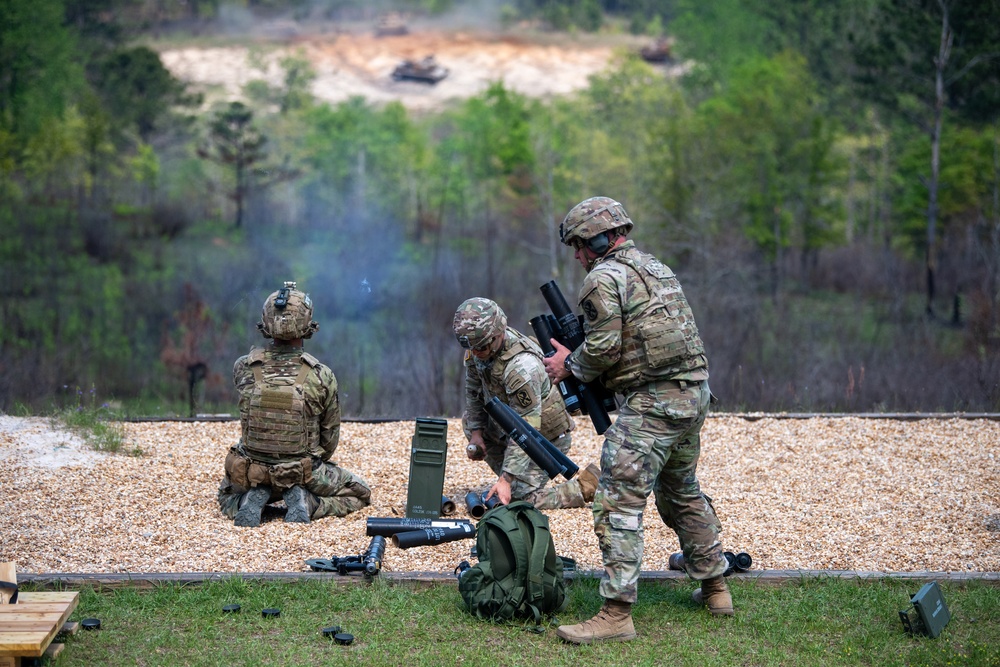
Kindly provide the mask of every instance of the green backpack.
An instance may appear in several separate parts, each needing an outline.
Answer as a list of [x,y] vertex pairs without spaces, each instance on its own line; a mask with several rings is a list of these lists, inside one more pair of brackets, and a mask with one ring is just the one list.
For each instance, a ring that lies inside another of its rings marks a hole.
[[564,563],[557,555],[549,529],[548,518],[527,501],[518,501],[489,510],[478,522],[476,547],[479,563],[465,570],[459,578],[459,591],[469,611],[479,618],[494,620],[532,617],[538,624],[543,614],[551,614],[562,609],[565,603]]

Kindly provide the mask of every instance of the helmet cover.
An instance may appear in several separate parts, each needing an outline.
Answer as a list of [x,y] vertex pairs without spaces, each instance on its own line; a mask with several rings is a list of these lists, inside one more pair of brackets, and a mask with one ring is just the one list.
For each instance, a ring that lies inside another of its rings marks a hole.
[[507,317],[498,304],[491,300],[480,297],[474,297],[463,302],[456,311],[453,322],[453,328],[457,339],[462,347],[466,349],[483,348],[497,336],[505,331],[507,323]]
[[263,304],[261,320],[257,325],[264,337],[279,340],[292,340],[300,338],[309,338],[319,327],[318,323],[312,319],[313,313],[313,304],[308,294],[297,289],[295,281],[286,281],[283,287],[269,295]]
[[621,204],[615,200],[608,197],[598,196],[584,200],[571,209],[560,226],[560,240],[566,245],[572,245],[574,239],[578,238],[585,241],[603,232],[624,227],[623,234],[628,234],[635,226]]

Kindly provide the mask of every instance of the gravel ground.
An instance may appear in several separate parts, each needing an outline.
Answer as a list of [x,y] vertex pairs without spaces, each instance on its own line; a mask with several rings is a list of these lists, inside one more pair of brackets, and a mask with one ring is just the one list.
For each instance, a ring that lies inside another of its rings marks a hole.
[[[169,422],[124,424],[129,442],[146,452],[142,457],[96,453],[42,419],[0,416],[0,561],[15,561],[19,571],[30,573],[295,572],[308,570],[304,559],[356,555],[366,548],[365,518],[403,516],[414,423],[344,424],[336,461],[365,478],[373,488],[373,505],[352,516],[322,519],[309,525],[283,523],[278,506],[267,510],[265,523],[257,529],[237,528],[219,512],[215,496],[227,448],[239,437],[237,422]],[[827,569],[872,572],[999,572],[1000,564],[1000,421],[939,419],[905,421],[846,418],[787,420],[712,416],[705,425],[699,477],[704,491],[713,498],[724,527],[723,547],[752,554],[755,570]],[[575,558],[581,570],[601,568],[590,508],[548,511],[558,553]],[[470,488],[488,485],[493,480],[485,464],[467,461],[459,420],[449,420],[445,493],[460,501],[459,517],[467,516],[461,499]],[[384,567],[393,572],[450,572],[468,553],[472,540],[405,550],[388,547]],[[668,554],[679,548],[675,535],[662,525],[651,502],[645,513],[645,570],[666,570]],[[582,467],[598,458],[601,441],[585,419],[580,419],[571,456]]]

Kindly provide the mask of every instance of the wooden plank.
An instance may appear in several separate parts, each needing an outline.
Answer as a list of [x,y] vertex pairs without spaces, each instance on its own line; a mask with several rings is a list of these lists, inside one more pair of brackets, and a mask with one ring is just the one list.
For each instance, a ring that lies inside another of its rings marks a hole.
[[59,632],[58,634],[73,635],[77,634],[79,627],[79,622],[65,622]]
[[0,667],[19,667],[21,662],[19,658],[6,656],[0,656]]
[[51,641],[46,631],[39,632],[6,632],[0,633],[0,656],[30,656],[39,657],[44,653],[43,643],[46,648]]
[[34,602],[30,603],[8,605],[0,610],[0,619],[5,618],[9,615],[15,614],[34,613],[49,613],[62,614],[64,610],[75,605],[71,602],[45,603]]
[[22,591],[19,595],[19,603],[40,602],[50,603],[71,602],[79,597],[79,593],[71,591],[59,592],[40,592]]
[[16,612],[0,614],[0,632],[6,630],[9,624],[28,621],[33,622],[39,622],[54,623],[58,621],[62,612],[20,612]]
[[7,621],[4,622],[4,628],[0,633],[0,642],[3,641],[2,637],[10,632],[43,632],[47,633],[52,627],[52,623],[43,621],[31,620],[24,620],[11,622]]
[[62,643],[53,643],[45,650],[44,656],[50,660],[54,660],[63,650],[65,645]]
[[[78,604],[79,593],[72,593],[69,600],[65,599],[65,593],[56,593],[48,595],[49,602],[38,602],[46,599],[45,593],[35,595],[35,601],[22,604],[0,606],[0,656],[41,657]],[[20,632],[16,625],[22,622],[37,622],[42,620],[46,622],[45,631],[35,632]],[[10,625],[6,623],[5,618],[10,618]]]

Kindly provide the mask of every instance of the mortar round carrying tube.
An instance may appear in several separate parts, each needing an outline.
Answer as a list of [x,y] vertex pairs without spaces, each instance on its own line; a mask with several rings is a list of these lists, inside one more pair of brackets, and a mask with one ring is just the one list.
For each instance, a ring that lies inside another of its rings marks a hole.
[[499,505],[502,504],[498,495],[494,495],[488,499],[487,498],[488,491],[482,494],[482,501],[485,506],[487,510],[493,509]]
[[545,438],[542,434],[525,421],[524,425],[527,431],[543,444],[548,452],[557,463],[565,468],[561,474],[568,480],[577,474],[579,470],[578,466],[564,453],[550,441]]
[[532,461],[546,472],[550,479],[554,479],[558,475],[566,472],[566,467],[557,462],[551,454],[545,447],[543,443],[547,443],[554,450],[554,446],[543,438],[539,440],[531,433],[529,424],[508,406],[500,401],[497,397],[493,397],[484,406],[485,410],[507,436],[517,444],[528,456]]
[[466,539],[470,539],[476,536],[475,527],[469,524],[456,528],[436,528],[403,532],[393,535],[391,539],[394,546],[401,549],[406,549],[414,547],[439,544]]
[[372,576],[376,574],[380,571],[384,556],[386,545],[386,540],[384,536],[379,535],[373,537],[366,552],[363,555],[363,564],[365,574]]
[[[550,316],[544,314],[534,317],[529,321],[539,345],[546,358],[553,356],[556,351],[550,340],[556,337],[549,323]],[[557,386],[567,410],[571,413],[581,409],[580,400],[577,389],[577,382],[560,381]]]
[[487,510],[486,506],[483,502],[481,494],[475,491],[471,491],[466,494],[465,499],[466,506],[471,516],[476,519],[481,518]]
[[366,521],[366,536],[373,536],[380,535],[386,537],[390,537],[396,533],[422,529],[439,527],[448,528],[470,523],[469,519],[429,519],[413,518],[369,517]]
[[444,516],[450,516],[456,512],[456,506],[455,502],[445,495],[442,495],[441,514]]
[[509,407],[499,402],[499,399],[494,398],[498,403],[498,408],[506,408],[506,412],[510,415],[512,419],[517,421],[519,427],[521,427],[539,443],[556,464],[559,467],[563,468],[558,474],[562,474],[567,480],[572,478],[579,470],[578,466],[565,454],[547,439],[536,429],[520,417]]
[[564,338],[563,344],[572,350],[579,346],[583,341],[583,331],[576,316],[570,308],[557,283],[553,280],[541,286],[540,290],[544,299],[561,327]]
[[[556,282],[553,280],[541,286],[540,290],[544,299],[555,317],[562,331],[562,344],[572,351],[583,344],[585,335],[579,321],[570,308]],[[603,398],[604,390],[597,380],[589,383],[578,382],[578,394],[582,410],[590,417],[597,434],[602,435],[612,425]]]

